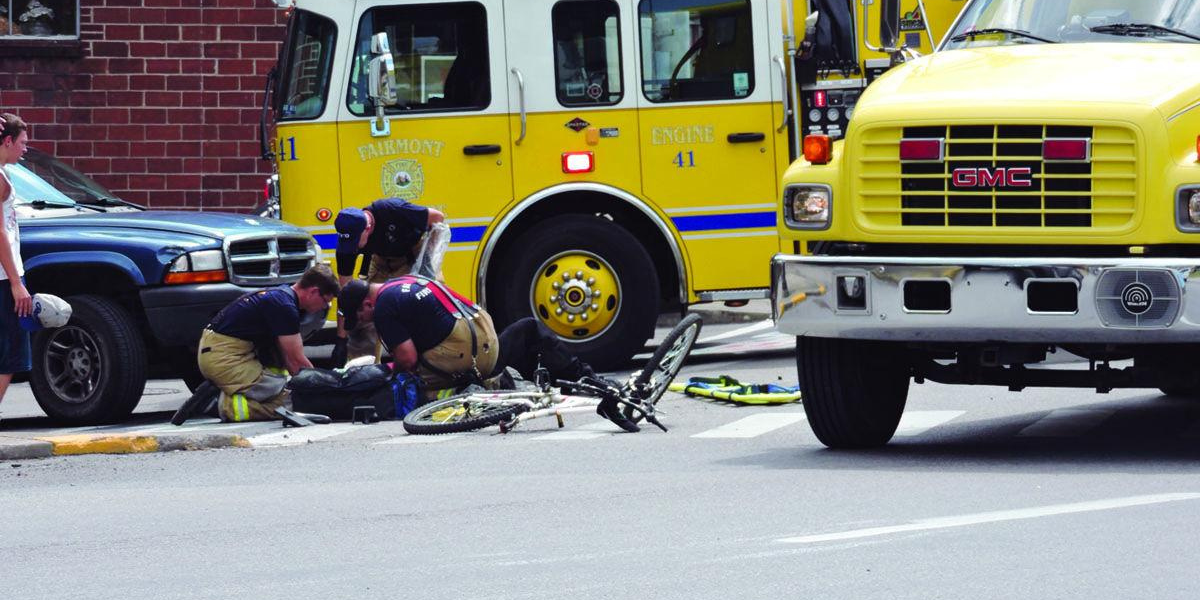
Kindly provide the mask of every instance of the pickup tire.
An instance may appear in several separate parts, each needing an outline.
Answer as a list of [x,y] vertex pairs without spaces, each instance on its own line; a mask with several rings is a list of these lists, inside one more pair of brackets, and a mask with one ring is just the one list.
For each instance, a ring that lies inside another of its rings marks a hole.
[[135,320],[125,308],[111,299],[94,295],[78,295],[65,298],[73,308],[72,318],[65,327],[38,332],[33,339],[33,355],[35,359],[30,381],[32,390],[39,405],[51,418],[73,424],[93,424],[118,422],[129,415],[141,399],[147,378],[147,351]]
[[878,447],[886,444],[894,434],[905,407],[911,372],[903,357],[902,347],[884,342],[797,337],[797,365],[806,416],[814,433],[823,444],[833,449]]

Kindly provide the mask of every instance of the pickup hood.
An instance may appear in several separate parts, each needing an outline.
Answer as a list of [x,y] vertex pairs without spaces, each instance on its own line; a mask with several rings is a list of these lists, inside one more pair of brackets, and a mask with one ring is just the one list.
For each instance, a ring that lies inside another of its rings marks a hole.
[[938,52],[891,70],[868,89],[862,103],[915,104],[989,105],[1004,104],[1091,103],[1136,104],[1156,109],[1167,118],[1200,102],[1200,77],[1195,76],[1196,65],[1200,63],[1200,43],[1126,43],[1029,44],[972,48]]
[[232,234],[281,233],[307,235],[306,231],[296,226],[277,220],[248,215],[218,212],[147,211],[108,213],[23,220],[21,224],[22,228],[56,227],[89,228],[118,228],[180,233],[206,237],[218,240]]

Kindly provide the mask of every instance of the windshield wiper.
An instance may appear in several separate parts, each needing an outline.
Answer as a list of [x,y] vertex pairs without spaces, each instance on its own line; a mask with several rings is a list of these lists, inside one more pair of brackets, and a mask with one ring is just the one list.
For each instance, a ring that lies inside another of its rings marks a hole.
[[1004,28],[985,28],[967,31],[953,36],[950,41],[955,42],[959,42],[970,39],[982,35],[1002,33],[1038,41],[1045,43],[1057,43],[1056,41],[1038,36],[1023,30]]
[[95,195],[94,200],[87,202],[81,202],[80,204],[91,206],[123,206],[132,207],[141,210],[146,210],[146,207],[116,197],[99,195]]
[[1152,37],[1158,34],[1172,34],[1200,42],[1200,36],[1184,31],[1152,23],[1114,23],[1088,28],[1092,32],[1121,36],[1138,37]]
[[105,209],[94,206],[83,205],[78,203],[72,204],[68,204],[56,202],[47,202],[49,201],[39,199],[28,202],[24,204],[35,209],[42,210],[52,208],[73,208],[78,207],[99,212],[107,212]]

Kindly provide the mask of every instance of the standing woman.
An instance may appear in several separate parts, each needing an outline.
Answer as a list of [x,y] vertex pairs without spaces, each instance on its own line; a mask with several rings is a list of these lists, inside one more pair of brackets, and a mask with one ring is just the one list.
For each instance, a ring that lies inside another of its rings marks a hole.
[[24,271],[20,253],[19,231],[15,209],[15,194],[4,167],[18,162],[26,150],[28,138],[28,127],[22,119],[12,113],[2,113],[0,117],[0,204],[0,282],[9,284],[0,286],[0,401],[2,401],[14,373],[29,371],[31,367],[30,335],[19,325],[18,318],[32,314],[32,298],[24,284]]

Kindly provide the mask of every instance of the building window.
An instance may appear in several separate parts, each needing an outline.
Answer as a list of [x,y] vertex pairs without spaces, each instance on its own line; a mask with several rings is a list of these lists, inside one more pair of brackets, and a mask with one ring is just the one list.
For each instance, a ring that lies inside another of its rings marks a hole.
[[623,95],[618,5],[611,0],[570,0],[557,3],[552,11],[557,96],[560,104],[567,106],[612,105],[620,102]]
[[0,38],[28,39],[74,40],[79,38],[79,0],[0,0]]
[[399,103],[386,108],[389,114],[412,112],[481,111],[490,105],[491,89],[487,18],[484,6],[475,2],[458,3],[416,4],[373,8],[365,13],[360,23],[353,52],[348,101],[351,112],[359,116],[373,114],[374,108],[367,94],[367,69],[372,56],[370,49],[372,35],[387,32],[394,63]]
[[642,0],[639,4],[639,20],[642,44],[641,53],[644,95],[652,102],[681,102],[703,100],[737,99],[749,96],[754,88],[753,36],[751,26],[751,8],[749,0],[676,0],[668,2]]

